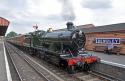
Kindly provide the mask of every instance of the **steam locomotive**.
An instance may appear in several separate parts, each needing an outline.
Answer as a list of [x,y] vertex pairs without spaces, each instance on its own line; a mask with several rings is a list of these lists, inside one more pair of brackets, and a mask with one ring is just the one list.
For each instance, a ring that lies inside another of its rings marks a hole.
[[29,34],[18,36],[11,38],[7,39],[7,41],[16,46],[24,51],[25,51],[32,55],[35,55],[47,61],[49,61],[53,63],[54,64],[58,65],[59,67],[67,69],[68,72],[70,73],[74,73],[76,69],[85,70],[89,70],[89,65],[93,63],[98,61],[99,59],[98,57],[86,54],[84,51],[84,48],[86,40],[85,33],[80,30],[76,28],[75,27],[72,22],[68,22],[67,25],[67,29],[55,31],[47,31],[49,32],[41,31],[37,31],[29,33]]

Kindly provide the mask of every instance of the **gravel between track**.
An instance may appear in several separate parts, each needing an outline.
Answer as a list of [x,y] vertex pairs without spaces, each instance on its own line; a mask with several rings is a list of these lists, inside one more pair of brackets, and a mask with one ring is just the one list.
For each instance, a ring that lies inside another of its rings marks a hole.
[[31,66],[30,67],[28,63],[27,65],[27,62],[23,59],[16,53],[11,49],[9,47],[8,49],[10,53],[11,59],[13,59],[13,61],[21,77],[22,81],[47,81],[39,75]]

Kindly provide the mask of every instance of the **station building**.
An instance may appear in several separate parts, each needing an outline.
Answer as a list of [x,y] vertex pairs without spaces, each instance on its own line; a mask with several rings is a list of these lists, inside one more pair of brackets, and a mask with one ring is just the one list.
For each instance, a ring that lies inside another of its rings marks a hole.
[[100,51],[104,52],[108,44],[113,44],[113,46],[119,48],[119,54],[125,54],[125,23],[119,23],[117,24],[113,24],[109,25],[99,26],[94,27],[94,24],[92,28],[92,24],[91,27],[88,27],[84,25],[82,26],[78,26],[78,28],[85,32],[86,36],[86,44],[85,46],[86,50],[96,51]]
[[7,19],[0,17],[0,40],[2,40],[5,35],[6,32],[9,25],[9,21]]

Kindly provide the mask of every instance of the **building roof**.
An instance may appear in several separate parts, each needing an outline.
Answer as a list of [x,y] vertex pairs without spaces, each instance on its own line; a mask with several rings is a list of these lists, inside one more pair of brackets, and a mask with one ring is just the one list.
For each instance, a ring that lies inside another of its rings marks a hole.
[[[86,24],[84,25],[74,26],[79,29],[87,28],[91,28],[96,27],[92,24]],[[67,30],[67,28],[63,28],[63,29],[54,30],[54,31]]]
[[92,24],[84,24],[86,25],[80,25],[76,27],[78,28],[91,28],[96,27]]
[[[117,24],[105,25],[101,26],[89,27],[90,28],[86,27],[88,25],[75,26],[79,29],[80,29],[85,33],[89,33],[102,32],[108,32],[119,31],[123,31],[123,29],[125,33],[125,23],[119,23]],[[65,28],[63,29],[54,30],[54,31],[65,30],[67,29]],[[94,25],[93,24],[93,26],[94,26]]]
[[125,30],[125,23],[117,23],[119,24],[114,24],[101,26],[97,26],[92,28],[81,28],[83,27],[79,28],[79,29],[83,30],[85,33],[89,33],[102,32],[106,32],[117,31],[121,31]]
[[9,21],[1,17],[0,18],[0,36],[4,36],[9,25]]

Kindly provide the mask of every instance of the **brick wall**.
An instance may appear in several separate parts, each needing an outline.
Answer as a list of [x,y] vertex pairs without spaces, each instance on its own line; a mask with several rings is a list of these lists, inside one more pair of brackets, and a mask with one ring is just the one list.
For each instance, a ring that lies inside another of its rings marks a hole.
[[96,38],[120,38],[121,39],[120,44],[115,44],[113,45],[117,46],[121,48],[120,53],[125,54],[125,34],[122,30],[122,32],[118,31],[114,32],[109,32],[101,33],[103,32],[95,33],[86,33],[86,41],[87,39],[85,47],[87,50],[94,50],[95,46],[107,46],[107,44],[96,44],[95,41]]

